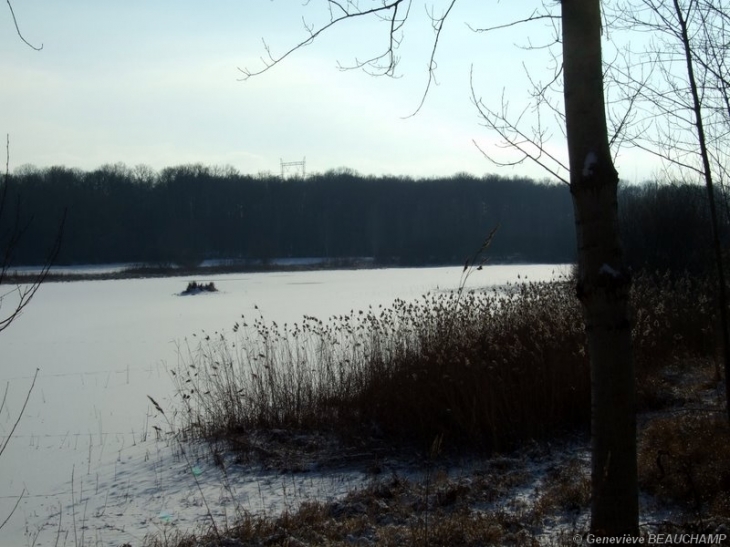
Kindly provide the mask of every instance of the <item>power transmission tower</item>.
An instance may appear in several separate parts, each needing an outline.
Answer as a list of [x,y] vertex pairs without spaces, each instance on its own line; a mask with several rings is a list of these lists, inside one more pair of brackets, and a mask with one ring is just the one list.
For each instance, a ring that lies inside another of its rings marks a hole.
[[302,161],[298,161],[284,162],[283,159],[280,159],[281,171],[281,178],[284,179],[286,174],[290,169],[294,169],[294,176],[298,176],[300,173],[303,180],[306,176],[306,157]]

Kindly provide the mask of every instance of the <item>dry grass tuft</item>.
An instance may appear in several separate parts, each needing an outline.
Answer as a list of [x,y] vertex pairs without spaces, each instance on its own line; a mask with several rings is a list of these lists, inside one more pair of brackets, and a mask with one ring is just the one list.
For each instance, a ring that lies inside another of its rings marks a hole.
[[575,458],[560,466],[550,470],[544,480],[545,485],[534,503],[533,511],[537,514],[543,516],[558,513],[578,514],[590,505],[591,494],[590,487],[589,466],[588,462]]

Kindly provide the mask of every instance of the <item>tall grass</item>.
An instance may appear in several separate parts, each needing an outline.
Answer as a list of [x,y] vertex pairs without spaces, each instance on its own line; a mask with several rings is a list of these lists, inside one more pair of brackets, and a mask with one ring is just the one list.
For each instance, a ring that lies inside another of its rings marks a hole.
[[[517,284],[486,292],[434,293],[414,302],[396,301],[389,307],[367,308],[324,321],[308,316],[299,323],[284,325],[242,317],[229,334],[204,334],[199,343],[186,346],[174,376],[185,407],[186,427],[195,434],[210,438],[229,437],[265,429],[330,431],[349,440],[381,439],[428,449],[437,438],[445,448],[468,447],[490,450],[509,448],[521,440],[545,438],[563,430],[588,427],[590,407],[589,368],[585,348],[581,311],[570,280],[556,282]],[[638,276],[632,298],[635,317],[634,339],[638,371],[649,371],[681,352],[712,352],[708,339],[714,321],[708,285],[690,279]]]

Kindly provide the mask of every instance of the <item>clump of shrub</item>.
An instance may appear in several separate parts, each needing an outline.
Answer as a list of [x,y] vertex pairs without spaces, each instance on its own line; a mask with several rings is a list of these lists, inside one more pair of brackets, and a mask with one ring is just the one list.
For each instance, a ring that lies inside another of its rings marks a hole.
[[634,310],[634,321],[633,332],[635,359],[644,367],[657,369],[692,356],[714,356],[717,338],[714,331],[719,330],[717,318],[718,309],[714,283],[710,278],[687,275],[675,275],[643,272],[634,277],[631,297]]
[[[186,409],[187,428],[204,437],[233,437],[259,430],[324,431],[352,441],[386,440],[391,444],[410,444],[427,450],[436,438],[447,448],[469,447],[490,450],[505,450],[524,440],[548,438],[558,432],[577,428],[587,430],[590,417],[590,377],[581,310],[570,281],[547,283],[523,283],[486,292],[441,293],[428,295],[414,302],[396,301],[389,307],[370,308],[331,318],[327,323],[310,316],[292,325],[267,324],[261,317],[251,322],[245,317],[234,326],[232,340],[220,333],[184,353],[175,377]],[[662,367],[679,355],[712,353],[714,345],[708,341],[714,318],[708,285],[692,279],[637,275],[632,300],[635,316],[634,339],[640,401],[648,401],[662,386],[656,380]]]
[[533,511],[539,515],[548,515],[558,513],[578,514],[590,505],[591,492],[590,487],[590,479],[588,471],[588,462],[575,458],[562,465],[549,470],[545,478],[543,490],[535,501]]
[[639,409],[657,409],[680,402],[688,396],[689,384],[685,373],[706,369],[706,363],[715,358],[719,336],[718,308],[714,294],[715,286],[711,279],[686,275],[677,275],[650,273],[641,273],[634,278],[631,296],[633,312],[633,343],[637,382],[637,396]]
[[660,498],[682,503],[691,513],[730,517],[730,427],[724,414],[717,412],[682,411],[675,415],[656,418],[645,427],[640,440],[639,463],[640,478],[642,488]]

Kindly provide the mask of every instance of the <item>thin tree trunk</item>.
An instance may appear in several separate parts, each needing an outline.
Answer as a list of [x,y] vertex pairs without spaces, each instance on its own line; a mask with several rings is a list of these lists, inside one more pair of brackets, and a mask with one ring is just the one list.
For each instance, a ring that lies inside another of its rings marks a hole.
[[565,110],[570,166],[570,183],[576,221],[579,275],[577,294],[582,304],[591,366],[592,406],[592,479],[591,532],[602,535],[638,534],[638,489],[636,451],[635,387],[628,302],[631,280],[624,266],[619,236],[617,204],[618,174],[613,166],[608,142],[602,72],[600,0],[562,0],[562,25]]
[[688,79],[693,101],[693,111],[702,161],[706,188],[708,195],[712,231],[713,247],[718,275],[718,296],[721,326],[721,340],[724,365],[726,396],[726,407],[729,421],[730,419],[730,362],[730,334],[728,328],[727,294],[719,226],[717,215],[713,180],[703,120],[702,107],[695,75],[691,44],[685,15],[677,0],[672,0],[677,19],[680,25],[681,38],[685,57]]

